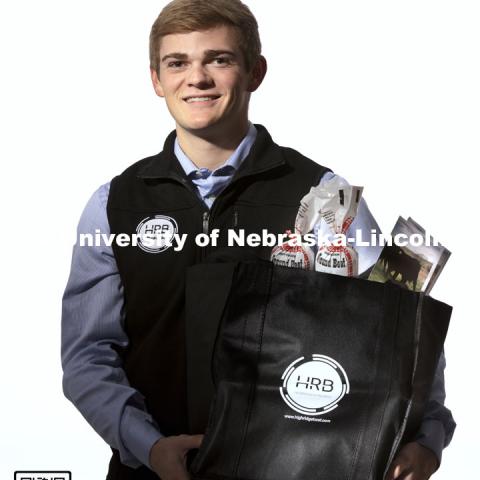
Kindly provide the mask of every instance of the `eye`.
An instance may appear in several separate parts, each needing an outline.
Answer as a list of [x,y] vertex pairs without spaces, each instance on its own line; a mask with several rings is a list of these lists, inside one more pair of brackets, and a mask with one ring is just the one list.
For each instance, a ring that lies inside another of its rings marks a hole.
[[227,57],[215,57],[212,61],[214,64],[219,65],[227,65],[231,63],[229,58]]
[[183,66],[185,62],[178,60],[174,61],[168,62],[167,66],[170,68],[179,68]]

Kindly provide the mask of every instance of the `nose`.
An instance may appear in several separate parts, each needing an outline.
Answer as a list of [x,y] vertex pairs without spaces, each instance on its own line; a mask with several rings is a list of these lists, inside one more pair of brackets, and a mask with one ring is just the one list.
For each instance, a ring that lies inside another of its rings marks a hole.
[[195,63],[195,62],[191,64],[189,71],[188,79],[187,77],[188,86],[192,86],[201,89],[210,88],[213,84],[213,80],[206,69],[205,66],[200,63]]

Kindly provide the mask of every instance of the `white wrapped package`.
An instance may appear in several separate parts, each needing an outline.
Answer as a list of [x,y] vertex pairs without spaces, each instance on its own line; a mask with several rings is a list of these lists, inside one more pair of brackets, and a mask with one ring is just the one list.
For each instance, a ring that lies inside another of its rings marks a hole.
[[[292,244],[287,241],[281,245],[274,247],[271,254],[271,261],[276,265],[294,268],[300,268],[306,270],[314,270],[314,254],[312,249],[305,245]],[[291,231],[287,231],[286,234],[291,234]]]
[[[346,185],[342,178],[336,177],[315,188],[313,192],[316,198],[314,204],[319,210],[320,216],[328,226],[333,235],[345,235],[349,227],[355,218],[362,193],[363,187]],[[358,255],[354,248],[346,244],[342,245],[320,245],[315,260],[315,270],[328,273],[351,277],[358,275]]]

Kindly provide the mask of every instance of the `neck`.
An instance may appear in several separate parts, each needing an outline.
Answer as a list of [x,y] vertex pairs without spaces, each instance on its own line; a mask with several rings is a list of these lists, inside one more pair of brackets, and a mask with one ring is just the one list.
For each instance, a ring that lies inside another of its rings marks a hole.
[[176,129],[178,142],[182,150],[193,163],[199,168],[206,168],[213,170],[223,164],[233,153],[246,135],[249,127],[247,119],[241,126],[237,126],[229,131],[224,130],[220,133],[212,132],[195,132],[186,130],[177,124]]

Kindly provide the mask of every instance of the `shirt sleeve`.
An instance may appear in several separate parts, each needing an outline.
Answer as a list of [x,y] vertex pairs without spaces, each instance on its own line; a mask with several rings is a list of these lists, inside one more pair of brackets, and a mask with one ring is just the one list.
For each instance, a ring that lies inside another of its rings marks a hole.
[[440,465],[441,462],[443,449],[449,444],[453,436],[456,426],[451,411],[444,405],[446,396],[445,390],[444,371],[446,364],[444,352],[442,352],[437,367],[429,399],[425,411],[421,426],[414,440],[433,451],[437,457]]
[[63,390],[65,395],[76,407],[95,430],[110,446],[118,450],[122,463],[134,468],[144,465],[150,468],[149,453],[152,446],[162,436],[156,423],[146,409],[143,395],[130,386],[122,365],[121,357],[117,351],[127,347],[128,339],[123,327],[124,319],[123,289],[112,248],[105,246],[80,245],[81,235],[90,234],[90,238],[85,237],[85,242],[95,239],[95,233],[110,234],[106,211],[109,184],[105,184],[95,192],[84,209],[77,229],[77,241],[74,246],[70,274],[62,301],[61,356],[63,372]]

